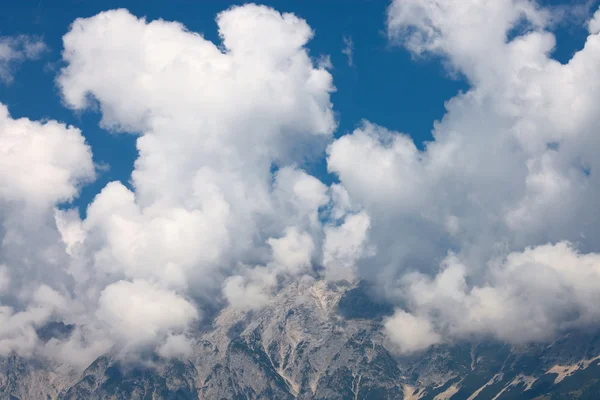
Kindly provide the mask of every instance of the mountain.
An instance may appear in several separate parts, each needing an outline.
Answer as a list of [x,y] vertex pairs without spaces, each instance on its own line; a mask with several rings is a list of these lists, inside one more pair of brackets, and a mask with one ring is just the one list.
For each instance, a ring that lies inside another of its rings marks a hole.
[[257,311],[241,311],[225,307],[215,318],[211,329],[197,332],[192,358],[167,361],[152,356],[143,364],[123,363],[114,353],[101,356],[82,372],[47,360],[31,360],[13,356],[0,360],[0,398],[13,400],[46,399],[361,399],[451,400],[468,399],[524,399],[551,400],[600,398],[600,335],[593,333],[571,333],[549,344],[514,346],[489,341],[436,346],[420,354],[400,357],[395,355],[381,330],[382,319],[393,311],[389,306],[372,298],[365,283],[330,284],[320,281],[300,281],[283,288],[269,305]]

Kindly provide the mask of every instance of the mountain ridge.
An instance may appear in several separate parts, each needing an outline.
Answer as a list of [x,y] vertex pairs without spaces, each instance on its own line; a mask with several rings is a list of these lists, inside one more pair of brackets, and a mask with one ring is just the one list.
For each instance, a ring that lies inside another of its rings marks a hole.
[[81,372],[49,360],[26,359],[14,355],[0,360],[0,397],[8,399],[275,399],[403,399],[411,400],[550,399],[593,398],[600,390],[600,335],[593,333],[571,333],[550,343],[515,346],[489,341],[438,345],[418,354],[398,356],[382,331],[382,318],[392,310],[370,296],[367,285],[359,282],[331,284],[321,281],[298,281],[285,286],[268,305],[256,310],[242,310],[226,307],[215,317],[212,329],[201,332],[194,338],[193,353],[188,359],[165,360],[155,356],[143,364],[129,364],[117,354],[101,356]]

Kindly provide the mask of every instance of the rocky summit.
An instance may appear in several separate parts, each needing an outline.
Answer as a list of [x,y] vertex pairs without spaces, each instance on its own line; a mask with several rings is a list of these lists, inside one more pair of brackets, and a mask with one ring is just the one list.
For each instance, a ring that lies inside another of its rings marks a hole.
[[[45,399],[386,399],[426,400],[495,399],[597,399],[600,392],[600,335],[589,333],[571,333],[551,343],[514,346],[488,341],[439,345],[418,354],[398,356],[382,332],[382,320],[392,312],[391,307],[373,298],[365,283],[328,284],[322,281],[299,281],[282,289],[270,304],[258,310],[248,311],[225,308],[215,317],[210,329],[198,329],[191,358],[166,360],[150,354],[144,361],[126,361],[117,353],[103,355],[81,372],[49,360],[29,359],[13,356],[2,359],[0,365],[0,398],[12,400]],[[56,329],[47,335],[58,334]]]

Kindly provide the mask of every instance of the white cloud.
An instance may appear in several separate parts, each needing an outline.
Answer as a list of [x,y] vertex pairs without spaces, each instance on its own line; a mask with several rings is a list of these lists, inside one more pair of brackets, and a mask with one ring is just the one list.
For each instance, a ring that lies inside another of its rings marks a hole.
[[[84,220],[75,210],[58,210],[58,205],[77,197],[80,187],[96,177],[91,152],[79,130],[54,121],[40,122],[14,118],[0,105],[0,354],[44,355],[83,365],[114,346],[128,353],[147,346],[164,357],[188,357],[195,323],[202,316],[203,302],[227,300],[234,308],[251,309],[266,305],[281,286],[294,279],[371,279],[398,309],[385,323],[385,330],[401,352],[420,351],[435,343],[486,335],[512,343],[545,340],[570,329],[600,324],[596,310],[598,299],[600,167],[598,127],[600,40],[592,21],[586,45],[565,65],[549,58],[556,39],[546,29],[550,13],[527,0],[465,1],[450,7],[443,0],[397,0],[389,7],[388,30],[391,39],[417,56],[440,56],[452,72],[462,74],[472,86],[446,103],[446,116],[434,124],[434,140],[421,152],[410,137],[364,120],[351,134],[332,140],[336,126],[329,95],[335,90],[326,62],[312,60],[306,47],[314,32],[298,17],[255,5],[235,6],[217,16],[221,44],[215,44],[173,22],[143,20],[119,9],[76,21],[64,38],[64,66],[57,81],[65,102],[75,110],[100,110],[102,127],[137,135],[138,153],[129,188],[117,181],[107,184],[89,206]],[[320,156],[326,148],[328,169],[341,180],[329,187],[302,169],[306,160]],[[35,330],[54,320],[73,326],[70,336],[41,343]]]
[[453,67],[458,69],[470,79],[478,83],[482,73],[502,74],[506,60],[502,60],[507,33],[518,23],[528,26],[530,30],[539,32],[539,28],[544,26],[550,17],[549,12],[539,8],[531,0],[502,0],[491,2],[483,2],[476,0],[466,0],[455,4],[440,0],[413,0],[401,1],[392,1],[388,11],[388,34],[394,40],[398,40],[409,50],[419,56],[431,53],[446,56]]
[[71,306],[70,300],[60,293],[44,284],[38,284],[36,288],[29,294],[27,306],[20,310],[10,306],[0,305],[0,356],[7,356],[15,352],[22,356],[33,356],[37,354],[39,342],[36,329],[42,327],[45,323],[50,321],[52,317],[68,315]]
[[23,355],[34,355],[39,344],[35,330],[53,318],[70,318],[77,309],[67,289],[72,283],[71,279],[65,269],[68,259],[53,217],[57,204],[74,199],[82,185],[94,179],[95,173],[90,150],[79,130],[52,120],[40,122],[25,118],[13,119],[5,106],[0,104],[0,302],[1,313],[0,353],[5,354],[15,351]]
[[434,344],[438,344],[441,340],[441,336],[435,332],[431,323],[428,319],[414,316],[402,310],[396,310],[393,316],[387,318],[384,324],[384,329],[391,341],[397,348],[397,352],[402,353],[409,353],[423,350]]
[[[141,20],[125,10],[108,11],[90,18],[76,20],[64,38],[64,66],[57,81],[66,103],[74,109],[100,109],[102,127],[137,134],[138,157],[132,176],[132,189],[111,181],[90,204],[84,221],[72,213],[57,213],[56,220],[71,259],[69,270],[78,282],[77,290],[85,295],[87,307],[116,330],[130,333],[118,341],[133,344],[137,335],[145,338],[164,354],[177,353],[171,336],[146,332],[169,326],[167,314],[157,314],[150,328],[138,323],[119,328],[115,321],[128,321],[131,306],[115,317],[107,317],[117,311],[105,303],[120,280],[161,284],[161,290],[198,300],[201,311],[203,301],[213,301],[220,291],[233,306],[257,307],[269,300],[277,280],[311,273],[315,249],[319,248],[322,234],[319,213],[329,202],[328,187],[300,169],[304,161],[323,152],[336,126],[329,95],[334,89],[326,64],[313,61],[304,47],[314,34],[306,22],[291,14],[281,14],[267,7],[248,5],[228,9],[216,17],[222,45],[215,44],[175,22]],[[97,321],[91,317],[86,335],[95,335]],[[123,302],[131,292],[122,290]]]
[[268,303],[271,299],[274,291],[277,287],[279,280],[299,279],[304,276],[311,276],[315,246],[312,236],[306,232],[300,232],[297,227],[293,226],[286,229],[283,236],[279,238],[268,238],[267,243],[271,248],[271,261],[265,266],[257,266],[253,268],[243,265],[238,270],[238,275],[233,275],[224,282],[223,293],[231,306],[243,310],[260,308]]
[[275,263],[277,268],[280,268],[293,275],[297,275],[301,272],[310,270],[312,258],[315,248],[312,237],[307,232],[299,232],[296,227],[291,227],[285,230],[285,235],[280,238],[271,238],[266,241],[271,247],[273,255],[273,263]]
[[180,333],[186,330],[190,323],[199,318],[198,310],[192,304],[178,294],[142,280],[137,280],[132,282],[120,281],[107,286],[102,292],[99,299],[99,306],[96,314],[100,321],[105,322],[109,328],[109,332],[117,337],[118,343],[133,346],[152,344],[157,338],[166,337],[171,333]]
[[600,9],[598,9],[594,14],[592,18],[589,20],[588,25],[588,30],[590,34],[596,34],[600,33]]
[[10,281],[10,277],[8,269],[6,265],[0,265],[0,295],[1,295],[9,289]]
[[94,167],[91,161],[91,152],[79,130],[54,121],[38,122],[24,118],[12,119],[6,106],[0,104],[0,199],[10,202],[22,202],[30,206],[44,208],[62,202],[71,200],[76,196],[81,185],[94,179],[95,175]]
[[[530,1],[508,0],[493,2],[466,1],[451,5],[440,0],[417,1],[394,1],[388,11],[388,30],[391,40],[418,56],[440,56],[450,70],[463,75],[472,86],[446,103],[447,114],[433,126],[434,139],[420,152],[409,137],[366,122],[351,134],[336,140],[329,148],[328,167],[337,174],[349,197],[364,207],[372,222],[368,241],[377,245],[377,255],[359,262],[359,275],[374,278],[389,296],[414,317],[429,322],[431,330],[443,340],[485,335],[513,343],[546,340],[571,328],[598,323],[593,307],[596,298],[595,271],[600,244],[598,226],[599,215],[595,205],[600,197],[597,150],[598,102],[598,62],[600,58],[600,37],[594,33],[566,65],[549,58],[556,39],[545,28],[551,13]],[[398,342],[409,343],[411,338],[399,338],[392,323],[387,330]],[[577,257],[574,249],[558,242],[571,241],[582,255]],[[562,269],[554,262],[537,259],[551,253]],[[507,262],[496,261],[510,253]],[[438,272],[441,259],[445,268]]]
[[34,60],[39,58],[47,48],[42,39],[35,37],[23,35],[17,36],[8,36],[0,37],[0,80],[10,83],[13,79],[13,75],[14,69],[17,65],[26,60]]
[[370,220],[368,215],[363,212],[355,214],[351,214],[347,216],[342,224],[338,226],[328,226],[324,228],[325,237],[323,245],[323,265],[325,268],[324,275],[326,279],[333,280],[352,280],[356,278],[355,266],[361,258],[373,255],[375,249],[367,247],[367,235],[370,228]]
[[257,309],[269,303],[272,298],[272,293],[277,283],[277,277],[275,272],[265,267],[260,266],[243,271],[244,275],[235,275],[228,278],[223,285],[223,293],[228,302],[234,309],[245,310]]
[[[302,46],[313,34],[304,22],[289,14],[282,15],[266,7],[246,6],[225,11],[218,20],[226,51],[173,23],[139,20],[123,10],[108,12],[90,19],[78,20],[65,38],[65,57],[69,64],[58,80],[66,99],[75,108],[87,107],[90,95],[98,101],[103,112],[103,125],[139,132],[138,147],[140,154],[133,176],[135,194],[111,185],[101,193],[90,207],[90,218],[83,224],[102,230],[112,245],[104,250],[108,265],[122,266],[132,273],[163,274],[166,263],[180,274],[194,274],[246,258],[243,253],[257,253],[268,238],[286,228],[276,221],[275,200],[271,196],[271,162],[283,163],[311,152],[310,148],[329,135],[335,126],[329,100],[331,77],[327,71],[315,67]],[[311,187],[299,186],[300,197],[293,192],[284,194],[294,196],[289,202],[298,203]],[[125,244],[119,249],[120,240],[110,240],[121,234],[127,243],[137,237],[135,247]],[[264,35],[281,38],[267,46],[262,43]],[[260,232],[259,224],[271,225],[271,232]],[[114,196],[123,197],[118,206],[107,198]],[[258,27],[240,34],[245,23]],[[277,182],[277,197],[281,196],[283,184]],[[142,261],[130,251],[138,248]],[[122,218],[103,218],[118,212]],[[114,68],[123,73],[106,75]],[[277,176],[289,173],[284,167]],[[93,217],[103,209],[103,216]],[[289,209],[296,216],[299,210]]]
[[68,210],[55,210],[55,220],[57,229],[60,234],[61,240],[65,244],[67,255],[74,256],[77,248],[83,243],[86,237],[86,233],[83,229],[78,211],[74,209]]
[[157,352],[161,357],[168,358],[186,358],[190,357],[193,353],[193,349],[192,344],[190,340],[187,336],[183,335],[169,335],[164,343],[160,347]]
[[[555,245],[543,245],[511,253],[505,257],[490,261],[485,280],[473,285],[466,283],[473,277],[470,272],[474,268],[455,255],[449,255],[442,263],[440,270],[433,278],[419,273],[410,274],[403,277],[401,287],[404,291],[412,312],[437,327],[431,331],[440,337],[464,339],[485,335],[508,343],[521,343],[547,341],[575,329],[597,326],[600,321],[600,313],[594,305],[600,300],[600,254],[580,254],[567,243],[562,242]],[[398,342],[409,341],[408,333],[397,332],[402,325],[392,317],[386,326],[391,338]],[[413,350],[420,350],[421,346],[413,345]],[[405,343],[403,349],[409,349],[411,345]]]
[[341,51],[347,58],[348,65],[351,67],[355,66],[354,65],[354,60],[353,56],[354,52],[354,43],[351,37],[349,36],[344,36],[343,39],[343,43],[344,45]]
[[[137,134],[138,155],[129,189],[117,181],[107,184],[88,207],[86,218],[82,220],[77,211],[56,208],[78,196],[80,187],[96,178],[90,150],[79,130],[53,121],[38,122],[11,118],[5,106],[0,106],[0,266],[1,314],[0,353],[41,354],[82,366],[110,348],[120,348],[124,356],[145,345],[166,357],[190,354],[186,337],[201,314],[203,301],[215,301],[220,292],[233,303],[248,290],[242,301],[249,304],[263,293],[268,301],[277,279],[311,274],[313,258],[322,238],[319,213],[330,201],[327,187],[300,169],[303,162],[323,152],[336,126],[329,95],[334,89],[326,64],[313,61],[304,47],[314,34],[304,20],[263,6],[249,5],[228,9],[216,17],[222,44],[214,44],[177,23],[138,19],[125,10],[109,11],[87,19],[78,19],[64,37],[64,64],[57,81],[66,104],[75,109],[91,108],[102,112],[102,127]],[[17,61],[39,56],[44,46],[25,37],[0,43],[2,74]],[[42,343],[35,332],[52,321],[61,321],[72,327],[72,334]],[[242,279],[240,290],[230,291],[237,279]]]
[[36,325],[39,325],[47,320],[49,316],[48,310],[43,308],[34,308],[25,310],[20,312],[16,312],[11,307],[5,306],[0,306],[0,356],[5,357],[15,352],[24,356],[33,356],[37,343],[37,335],[35,329]]

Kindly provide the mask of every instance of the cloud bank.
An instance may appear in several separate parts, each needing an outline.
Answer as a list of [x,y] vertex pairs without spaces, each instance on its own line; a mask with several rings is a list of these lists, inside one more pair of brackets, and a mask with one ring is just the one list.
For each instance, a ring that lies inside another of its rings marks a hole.
[[[79,131],[53,122],[12,121],[4,108],[1,142],[5,175],[0,177],[1,201],[30,205],[31,229],[44,225],[49,249],[42,248],[42,239],[29,240],[11,221],[23,219],[9,209],[2,218],[4,228],[1,286],[7,289],[24,262],[31,263],[33,272],[21,272],[32,288],[25,294],[8,292],[2,303],[15,305],[3,308],[2,353],[68,355],[84,365],[106,350],[130,354],[149,349],[166,356],[190,350],[185,343],[203,317],[203,305],[223,295],[224,302],[257,308],[268,300],[278,281],[312,273],[324,235],[320,216],[330,202],[330,188],[302,170],[301,164],[322,154],[336,127],[330,95],[334,88],[330,72],[310,57],[305,46],[314,33],[303,19],[262,6],[250,5],[228,9],[216,17],[222,44],[214,44],[176,22],[145,21],[124,10],[107,11],[90,18],[76,20],[64,38],[64,66],[56,81],[66,104],[74,110],[99,110],[103,128],[137,136],[138,155],[129,187],[119,182],[108,183],[89,205],[84,220],[74,211],[57,206],[75,197],[80,186],[95,177],[91,154]],[[52,321],[60,321],[73,328],[69,338],[42,343],[36,332]],[[50,307],[42,297],[53,300]],[[47,267],[55,264],[56,274]],[[25,254],[37,256],[27,261]]]
[[[190,342],[210,305],[254,309],[265,306],[280,287],[295,279],[371,280],[397,310],[384,324],[384,330],[402,354],[449,341],[488,337],[512,343],[549,340],[569,330],[593,328],[599,325],[600,276],[599,203],[597,113],[600,52],[598,13],[589,19],[586,46],[564,65],[550,58],[556,40],[549,30],[553,13],[525,0],[447,2],[440,0],[397,0],[388,9],[387,29],[391,41],[418,57],[439,57],[451,73],[465,77],[471,88],[446,102],[446,115],[433,125],[434,140],[420,151],[410,137],[365,120],[351,133],[335,139],[336,122],[330,97],[335,88],[326,64],[311,58],[307,46],[314,33],[303,19],[262,6],[248,5],[226,9],[216,17],[221,43],[214,43],[174,22],[145,20],[119,9],[75,21],[63,39],[65,63],[56,80],[65,104],[76,111],[101,112],[101,126],[116,133],[136,135],[138,156],[128,185],[111,181],[89,204],[84,218],[67,205],[95,175],[92,152],[78,129],[52,121],[14,120],[3,105],[0,110],[0,355],[46,356],[83,366],[107,350],[129,357],[148,350],[165,357],[185,357],[193,350]],[[339,182],[328,186],[302,169],[308,161],[324,156]],[[40,333],[49,324],[61,322],[66,334],[46,340]]]
[[[373,218],[373,239],[395,236],[386,247],[382,246],[374,263],[385,269],[382,276],[398,278],[388,289],[392,297],[401,298],[415,317],[430,324],[441,340],[486,335],[513,343],[549,339],[568,330],[599,324],[594,305],[600,287],[598,253],[600,245],[598,227],[598,127],[598,62],[600,58],[600,38],[595,27],[597,14],[589,21],[589,34],[584,47],[564,65],[550,58],[556,39],[546,28],[553,15],[530,1],[509,0],[494,2],[467,1],[452,5],[442,1],[394,1],[388,9],[388,31],[391,39],[418,57],[439,56],[451,71],[465,77],[472,87],[446,103],[447,115],[433,126],[434,140],[420,153],[407,136],[391,135],[386,129],[368,124],[331,146],[329,167],[338,172],[350,196],[361,199]],[[361,173],[383,177],[377,181],[352,172],[345,157],[348,153],[369,165],[374,170]],[[387,213],[392,216],[389,226],[401,227],[393,232],[378,222]],[[399,339],[400,344],[408,351],[414,347],[410,341]],[[393,317],[387,324],[392,333],[398,329]]]

